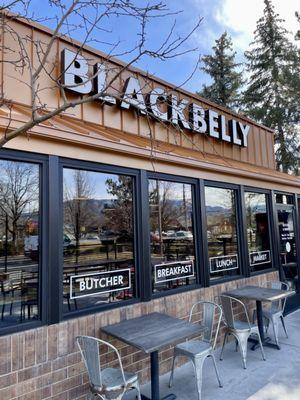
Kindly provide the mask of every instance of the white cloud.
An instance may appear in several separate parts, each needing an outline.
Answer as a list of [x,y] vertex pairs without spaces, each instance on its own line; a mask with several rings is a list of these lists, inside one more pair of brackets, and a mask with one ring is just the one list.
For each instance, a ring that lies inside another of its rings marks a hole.
[[[233,37],[235,46],[240,50],[246,50],[253,39],[253,33],[256,27],[256,22],[263,14],[264,4],[264,0],[222,0],[218,9],[216,16],[217,21],[224,26],[225,29],[230,29]],[[299,0],[272,0],[276,13],[278,13],[281,18],[285,20],[285,26],[287,30],[293,32],[292,39],[299,26],[295,17],[295,11],[300,11],[300,5]]]

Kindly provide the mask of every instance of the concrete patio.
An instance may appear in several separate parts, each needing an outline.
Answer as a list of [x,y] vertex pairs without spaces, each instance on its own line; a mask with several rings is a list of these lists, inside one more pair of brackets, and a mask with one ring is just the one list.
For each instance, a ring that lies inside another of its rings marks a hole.
[[[286,321],[289,337],[286,339],[281,329],[280,336],[281,350],[265,347],[266,361],[262,361],[260,350],[248,351],[247,370],[243,370],[239,353],[235,352],[235,346],[232,342],[226,346],[223,361],[219,361],[220,348],[216,350],[216,357],[223,385],[223,388],[219,388],[217,382],[211,360],[207,359],[204,366],[202,400],[300,400],[300,310],[286,316]],[[187,362],[183,367],[176,369],[173,389],[168,389],[169,374],[163,375],[160,381],[161,397],[171,393],[177,394],[177,400],[198,400],[192,364]],[[142,386],[142,393],[150,396],[150,384]],[[132,400],[136,398],[133,392],[124,396],[124,400]]]

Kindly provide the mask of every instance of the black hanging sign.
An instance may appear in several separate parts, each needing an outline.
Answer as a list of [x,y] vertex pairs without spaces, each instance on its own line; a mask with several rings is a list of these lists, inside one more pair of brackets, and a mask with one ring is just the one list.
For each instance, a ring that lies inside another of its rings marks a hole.
[[72,299],[96,295],[99,294],[114,292],[132,288],[131,287],[131,274],[130,269],[122,269],[120,270],[110,271],[78,275],[74,275],[70,277],[70,298]]
[[265,251],[255,252],[251,252],[249,255],[250,266],[257,265],[267,263],[269,263],[271,260],[270,254],[270,250],[266,250]]
[[171,281],[184,278],[193,277],[195,276],[194,265],[193,261],[182,261],[178,262],[174,262],[170,263],[158,264],[154,266],[155,273],[154,280],[155,278],[155,283],[159,283]]
[[217,273],[219,272],[231,270],[238,269],[238,256],[236,255],[228,255],[226,256],[212,257],[209,259],[210,267],[210,273]]

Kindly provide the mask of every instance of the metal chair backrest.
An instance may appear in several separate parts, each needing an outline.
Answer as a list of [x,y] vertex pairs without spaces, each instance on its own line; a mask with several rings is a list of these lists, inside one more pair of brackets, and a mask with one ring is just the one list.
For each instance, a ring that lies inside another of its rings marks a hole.
[[[288,284],[284,282],[278,281],[271,281],[266,283],[267,287],[274,289],[276,289],[288,291],[290,288]],[[283,299],[274,301],[271,304],[271,311],[274,312],[280,312],[278,311],[284,312],[284,310],[286,302],[286,298]]]
[[[203,334],[204,341],[209,342],[212,346],[213,350],[215,348],[219,330],[222,317],[222,308],[217,304],[212,302],[204,301],[199,301],[193,305],[190,311],[189,322],[191,322],[196,308],[202,305],[202,309],[203,315],[202,319],[200,322],[202,327],[206,328]],[[216,330],[214,331],[214,327],[215,317],[218,313]]]
[[244,317],[249,326],[249,330],[251,330],[251,326],[247,310],[245,304],[240,300],[231,296],[225,295],[220,295],[221,302],[226,324],[229,328],[233,329],[237,329],[236,322],[244,319],[241,319],[241,315],[239,312],[239,319],[236,319],[234,314],[233,307],[234,304],[238,304],[241,307],[243,311]]
[[123,379],[125,387],[126,383],[123,368],[120,356],[118,350],[114,346],[107,342],[93,337],[87,336],[78,336],[76,339],[78,345],[83,359],[88,373],[90,384],[91,386],[101,390],[102,386],[102,371],[100,355],[100,345],[103,345],[113,350],[116,354]]

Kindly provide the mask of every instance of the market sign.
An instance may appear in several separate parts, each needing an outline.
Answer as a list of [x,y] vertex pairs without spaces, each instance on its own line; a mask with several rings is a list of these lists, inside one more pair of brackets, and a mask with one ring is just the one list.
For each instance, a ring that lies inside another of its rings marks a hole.
[[158,264],[154,266],[155,274],[154,273],[155,284],[159,283],[171,281],[184,278],[193,277],[195,276],[194,265],[193,261],[182,261],[180,262],[174,262],[170,263]]
[[268,263],[271,261],[270,254],[270,250],[266,250],[266,251],[255,252],[251,252],[249,255],[250,265],[251,266]]
[[238,256],[236,255],[227,255],[229,256],[225,256],[213,257],[209,258],[210,268],[210,273],[216,273],[231,270],[238,269]]
[[77,275],[70,276],[70,298],[73,299],[107,293],[119,291],[131,288],[131,274],[130,269],[122,269],[120,270],[94,273]]
[[[148,114],[157,119],[180,127],[190,131],[195,134],[206,134],[213,138],[240,146],[247,147],[248,141],[248,135],[250,131],[250,126],[234,119],[226,120],[225,116],[212,109],[205,109],[198,104],[190,101],[184,98],[180,99],[174,94],[167,93],[165,89],[161,87],[155,87],[149,93],[143,94],[141,83],[138,78],[132,76],[127,79],[124,86],[122,95],[119,102],[115,97],[107,93],[107,76],[108,70],[106,65],[102,63],[96,63],[93,67],[93,71],[90,71],[91,68],[87,59],[77,53],[64,49],[61,56],[62,82],[66,89],[79,94],[94,95],[99,94],[98,100],[109,105],[118,105],[124,109],[128,109],[132,107],[140,112],[140,114]],[[164,110],[161,107],[162,102],[166,106]]]

